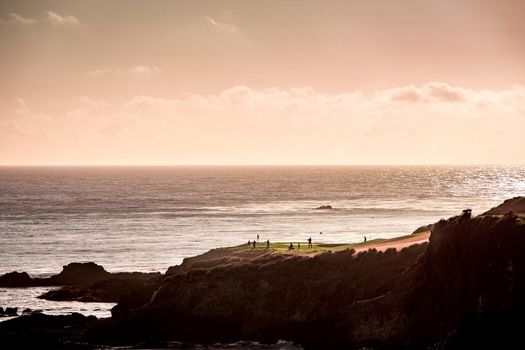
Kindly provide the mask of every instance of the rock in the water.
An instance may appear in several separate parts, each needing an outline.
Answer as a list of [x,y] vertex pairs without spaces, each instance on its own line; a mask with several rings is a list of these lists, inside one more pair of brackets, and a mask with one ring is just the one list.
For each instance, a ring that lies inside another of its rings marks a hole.
[[6,307],[5,310],[1,307],[0,308],[0,317],[8,317],[17,316],[18,314],[18,308],[16,307]]
[[324,205],[317,207],[316,210],[331,210],[334,208],[330,205]]
[[101,266],[92,262],[85,263],[71,263],[65,266],[60,274],[51,277],[49,280],[52,285],[87,285],[104,280],[110,277],[111,273],[108,272]]
[[20,287],[27,287],[34,286],[35,284],[32,278],[25,272],[19,272],[14,272],[6,273],[0,277],[0,287],[7,287],[11,288]]
[[43,311],[41,310],[33,310],[29,308],[27,308],[23,310],[22,313],[23,316],[35,314],[40,313]]

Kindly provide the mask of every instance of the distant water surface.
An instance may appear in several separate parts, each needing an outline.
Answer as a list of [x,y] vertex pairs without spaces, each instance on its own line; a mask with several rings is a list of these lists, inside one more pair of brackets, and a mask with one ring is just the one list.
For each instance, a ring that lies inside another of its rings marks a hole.
[[[38,275],[58,273],[63,265],[76,261],[95,261],[110,271],[165,271],[168,266],[179,264],[184,257],[192,256],[216,247],[238,245],[254,239],[258,233],[261,241],[304,241],[309,237],[318,242],[357,242],[364,238],[392,237],[411,233],[417,227],[457,214],[464,208],[472,208],[475,214],[482,212],[510,197],[525,194],[525,166],[384,166],[350,167],[0,167],[0,273],[16,270]],[[332,205],[335,210],[315,210],[320,205]]]

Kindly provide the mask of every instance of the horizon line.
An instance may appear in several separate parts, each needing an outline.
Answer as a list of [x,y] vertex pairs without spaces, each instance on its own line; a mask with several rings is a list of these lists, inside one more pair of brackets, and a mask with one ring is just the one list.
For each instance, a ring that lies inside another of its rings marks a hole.
[[198,163],[194,164],[188,163],[186,164],[0,164],[0,167],[350,167],[354,166],[358,167],[371,166],[369,167],[378,166],[525,166],[525,163],[370,163],[354,164],[328,163],[324,164],[314,163],[310,164],[306,163],[297,163],[281,164],[277,163],[245,164],[230,164]]

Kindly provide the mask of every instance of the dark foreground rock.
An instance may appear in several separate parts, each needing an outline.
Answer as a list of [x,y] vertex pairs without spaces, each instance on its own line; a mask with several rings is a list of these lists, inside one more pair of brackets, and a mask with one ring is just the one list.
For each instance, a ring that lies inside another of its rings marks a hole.
[[23,316],[4,322],[0,322],[0,349],[92,349],[93,345],[86,344],[84,340],[86,338],[85,331],[95,324],[97,320],[94,316],[86,317],[80,314],[75,314],[64,316],[53,316],[37,313],[27,316]]

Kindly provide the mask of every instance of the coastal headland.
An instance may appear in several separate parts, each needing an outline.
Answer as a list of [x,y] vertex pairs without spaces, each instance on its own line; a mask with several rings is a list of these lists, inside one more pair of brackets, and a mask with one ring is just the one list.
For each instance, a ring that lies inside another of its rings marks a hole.
[[37,346],[41,348],[85,348],[169,341],[208,343],[248,340],[270,343],[283,339],[291,341],[307,349],[420,348],[452,349],[469,347],[498,348],[520,343],[525,326],[525,219],[525,202],[522,197],[516,197],[478,216],[472,216],[469,212],[429,225],[427,230],[391,240],[372,240],[356,244],[313,244],[310,249],[303,241],[299,249],[288,250],[289,242],[271,243],[268,249],[262,241],[254,249],[245,244],[235,247],[214,249],[202,255],[186,259],[181,265],[170,267],[164,274],[110,273],[94,263],[70,264],[59,274],[47,279],[34,279],[23,273],[12,273],[0,276],[0,287],[25,287],[41,285],[63,286],[41,297],[53,300],[117,301],[110,319],[98,319],[77,314],[68,316],[28,315],[0,323],[0,348]]

